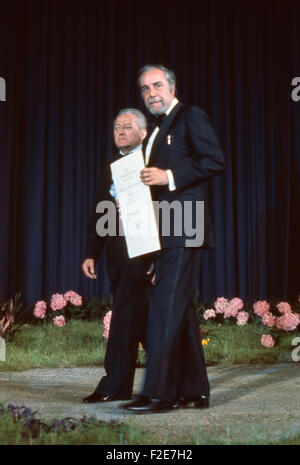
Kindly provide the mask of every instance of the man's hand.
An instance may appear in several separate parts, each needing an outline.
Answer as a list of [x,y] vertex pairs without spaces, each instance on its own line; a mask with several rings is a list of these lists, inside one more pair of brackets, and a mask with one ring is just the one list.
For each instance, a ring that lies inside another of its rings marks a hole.
[[85,275],[89,278],[93,279],[97,279],[97,275],[95,273],[95,260],[93,259],[87,259],[83,262],[82,267],[82,269]]
[[151,275],[153,272],[153,275],[151,279],[151,283],[154,285],[155,284],[155,280],[154,263],[151,263],[151,264],[147,272],[147,275]]
[[148,168],[144,168],[141,172],[141,180],[144,184],[149,186],[156,185],[168,185],[169,182],[166,170],[163,170],[159,168],[155,167],[150,167]]

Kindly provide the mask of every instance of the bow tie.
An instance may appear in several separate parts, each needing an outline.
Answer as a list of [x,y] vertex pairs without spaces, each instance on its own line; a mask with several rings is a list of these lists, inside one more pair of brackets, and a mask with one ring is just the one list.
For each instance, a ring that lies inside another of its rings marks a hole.
[[151,121],[150,119],[151,126],[155,127],[158,126],[159,128],[162,122],[166,116],[166,114],[164,113],[162,114],[157,116],[153,115],[151,115]]

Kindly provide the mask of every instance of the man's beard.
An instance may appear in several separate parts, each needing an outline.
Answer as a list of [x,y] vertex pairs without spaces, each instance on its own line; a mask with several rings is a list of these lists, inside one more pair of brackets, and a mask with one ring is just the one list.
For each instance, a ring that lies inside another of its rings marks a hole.
[[159,110],[154,110],[150,104],[148,102],[146,105],[147,108],[150,113],[155,116],[158,116],[165,113],[167,111],[168,107],[164,100],[161,100],[161,106]]

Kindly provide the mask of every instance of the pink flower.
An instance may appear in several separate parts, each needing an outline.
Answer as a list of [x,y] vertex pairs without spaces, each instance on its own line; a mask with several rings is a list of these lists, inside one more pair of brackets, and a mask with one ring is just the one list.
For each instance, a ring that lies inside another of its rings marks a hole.
[[299,323],[299,316],[298,314],[290,313],[286,313],[276,319],[276,327],[278,330],[291,331],[292,331],[297,328],[297,327]]
[[64,299],[72,304],[76,306],[81,306],[82,304],[82,297],[74,291],[70,290],[64,294]]
[[274,340],[271,335],[267,335],[263,334],[261,338],[261,344],[265,347],[270,348],[274,346]]
[[62,294],[58,294],[58,293],[52,296],[50,305],[52,310],[56,311],[59,310],[63,309],[66,306],[67,302]]
[[235,317],[237,316],[238,312],[238,311],[234,306],[232,307],[229,302],[227,307],[225,308],[224,313],[224,318]]
[[242,311],[238,313],[237,318],[237,324],[238,326],[242,326],[246,324],[248,321],[249,317],[249,313],[244,311]]
[[224,298],[225,297],[221,297],[217,299],[215,303],[216,313],[224,313],[226,306],[227,308],[228,303],[228,299]]
[[224,304],[224,318],[235,317],[236,317],[240,309],[243,308],[243,301],[240,299],[238,298],[234,298]]
[[238,298],[235,298],[231,299],[229,303],[231,307],[239,311],[240,310],[243,308],[244,304],[242,299]]
[[211,318],[215,318],[216,314],[216,313],[214,309],[208,309],[204,312],[203,316],[205,320],[207,320]]
[[272,327],[275,325],[276,321],[276,317],[274,317],[272,313],[268,312],[262,316],[262,321],[265,326]]
[[265,301],[258,301],[253,305],[254,313],[261,317],[268,312],[269,312],[270,305]]
[[61,316],[57,316],[53,318],[53,321],[54,325],[58,326],[59,327],[63,327],[66,323],[64,316],[60,315]]
[[108,339],[109,335],[110,325],[112,313],[112,311],[108,311],[105,315],[103,320],[104,328],[103,337],[107,339]]
[[290,304],[287,302],[281,302],[276,305],[276,306],[280,312],[286,314],[286,313],[290,313],[292,312]]
[[47,305],[45,301],[39,301],[35,304],[34,311],[34,316],[37,318],[43,319],[45,316],[47,308]]

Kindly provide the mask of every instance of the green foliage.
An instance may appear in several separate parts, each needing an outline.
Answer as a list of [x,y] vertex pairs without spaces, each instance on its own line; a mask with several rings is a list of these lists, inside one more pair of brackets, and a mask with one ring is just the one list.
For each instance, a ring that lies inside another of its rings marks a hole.
[[146,433],[130,424],[123,424],[115,420],[108,422],[98,420],[94,417],[77,419],[70,418],[61,420],[55,419],[47,422],[39,419],[37,413],[25,406],[18,407],[13,404],[7,406],[7,408],[0,404],[0,445],[86,445],[90,444],[107,445],[117,445],[146,444],[148,440]]
[[112,296],[110,295],[103,298],[95,297],[90,300],[85,299],[81,310],[75,314],[75,311],[73,316],[78,319],[88,320],[93,321],[97,320],[98,321],[102,321],[106,312],[112,309]]
[[104,422],[93,417],[77,419],[68,419],[45,421],[39,418],[38,412],[33,412],[24,406],[27,411],[24,415],[13,415],[9,409],[0,404],[0,445],[145,445],[149,444],[198,445],[269,445],[273,444],[300,445],[300,431],[291,432],[287,430],[275,439],[273,434],[268,432],[263,428],[250,423],[246,427],[240,428],[239,426],[226,424],[219,430],[212,432],[200,427],[197,432],[186,435],[172,437],[144,431],[135,424],[135,420],[128,420],[124,423],[117,421]]
[[24,426],[20,423],[15,423],[12,418],[9,412],[5,412],[1,417],[0,426],[0,445],[15,445],[22,444],[22,434],[24,431]]
[[264,427],[253,424],[249,421],[249,424],[242,427],[228,422],[221,428],[217,428],[213,433],[199,427],[197,433],[192,435],[185,440],[182,444],[201,445],[275,445],[300,444],[300,431],[294,432],[290,431],[286,431],[280,435],[275,440],[274,433],[266,431],[265,425]]
[[7,343],[6,353],[7,359],[5,363],[0,363],[0,369],[6,371],[23,370],[32,368],[63,367],[70,367],[94,365],[99,365],[103,364],[106,346],[106,341],[103,337],[103,324],[99,321],[94,322],[75,320],[71,320],[64,327],[59,328],[50,323],[44,323],[37,326],[27,325],[23,325],[15,338]]
[[4,338],[7,340],[12,339],[20,326],[19,320],[22,313],[23,305],[21,301],[21,294],[17,293],[14,298],[11,298],[8,302],[2,301],[0,304],[0,337]]
[[209,322],[205,322],[200,328],[210,337],[210,341],[207,346],[204,346],[206,360],[208,364],[213,364],[225,362],[230,362],[234,364],[247,363],[265,363],[292,362],[291,355],[293,348],[291,342],[295,336],[294,332],[282,335],[277,345],[270,349],[262,346],[260,341],[262,334],[266,333],[266,328],[261,324],[246,325],[240,327],[236,325],[216,324]]
[[[23,325],[14,339],[7,342],[7,359],[5,363],[0,362],[0,370],[11,371],[18,371],[33,368],[92,366],[103,365],[106,347],[106,341],[103,337],[103,325],[101,321],[82,321],[73,319],[60,329],[51,323],[45,323],[38,326]],[[207,322],[201,328],[207,340],[209,336],[208,346],[204,346],[206,360],[209,365],[219,363],[275,363],[287,361],[291,361],[291,355],[293,347],[291,343],[296,333],[283,335],[276,346],[270,349],[261,346],[260,340],[265,328],[261,325],[246,325],[241,327]],[[139,351],[138,362],[139,367],[145,363],[145,351]]]

